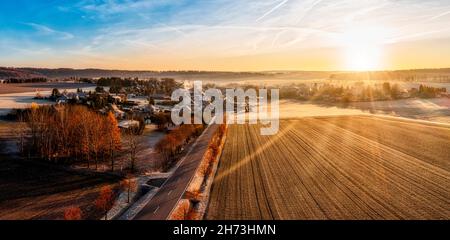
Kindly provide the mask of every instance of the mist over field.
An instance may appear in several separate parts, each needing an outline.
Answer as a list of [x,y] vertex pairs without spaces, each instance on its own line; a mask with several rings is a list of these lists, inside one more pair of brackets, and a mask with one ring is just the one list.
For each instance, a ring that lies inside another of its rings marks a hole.
[[[44,1],[2,1],[0,9],[0,220],[450,220],[450,2],[442,0],[357,0],[264,0],[252,1],[224,0],[116,0]],[[183,231],[186,238],[213,236],[215,229],[199,227],[193,222],[172,230],[169,223],[157,229],[145,229],[150,239],[159,231],[173,240]],[[260,222],[247,226],[244,221],[239,227],[267,230],[273,222]],[[243,234],[247,240],[259,237],[279,239],[277,234]],[[110,232],[132,237],[129,231],[119,226]],[[339,223],[338,231],[324,228],[314,234],[343,232]],[[296,236],[303,236],[300,228],[292,222]],[[239,231],[225,231],[234,233],[223,237],[238,237]],[[377,227],[368,233],[384,233]],[[413,228],[401,233],[416,233]]]

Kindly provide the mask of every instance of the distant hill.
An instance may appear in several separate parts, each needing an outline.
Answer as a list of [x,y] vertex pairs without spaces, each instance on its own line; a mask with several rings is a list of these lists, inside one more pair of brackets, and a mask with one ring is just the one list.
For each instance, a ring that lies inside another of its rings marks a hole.
[[284,80],[297,79],[295,80],[312,79],[326,79],[335,72],[317,71],[273,71],[251,72],[236,72],[214,71],[139,71],[117,70],[93,69],[81,69],[61,68],[57,69],[39,68],[0,68],[0,78],[28,78],[34,76],[45,77],[51,79],[61,79],[59,80],[74,78],[90,78],[111,77],[134,78],[174,78],[178,80],[223,80],[227,81],[240,80],[279,79]]
[[410,82],[421,81],[444,82],[450,82],[450,68],[444,68],[442,69],[420,69],[408,70],[386,71],[357,72],[346,72],[331,74],[329,79],[336,80],[355,80],[359,81],[366,80],[386,80],[384,81],[393,80],[406,81]]
[[74,69],[64,68],[56,69],[34,68],[19,68],[16,70],[20,70],[39,73],[50,78],[90,78],[111,77],[136,78],[163,78],[194,79],[200,79],[213,77],[216,78],[247,78],[264,76],[270,74],[259,72],[219,72],[197,71],[139,71],[117,70],[91,69]]
[[0,67],[0,79],[12,79],[10,78],[17,79],[24,79],[39,78],[43,78],[47,77],[45,75],[38,72],[34,71],[30,69],[24,69],[10,68]]
[[216,80],[235,81],[258,80],[300,80],[319,79],[342,80],[377,80],[388,81],[392,80],[407,81],[422,81],[445,82],[450,82],[450,68],[438,69],[421,69],[409,70],[387,71],[355,72],[323,71],[274,71],[252,72],[228,72],[206,71],[139,71],[117,70],[93,69],[81,69],[61,68],[57,69],[39,68],[14,68],[0,67],[0,79],[15,78],[19,79],[34,78],[64,79],[79,78],[121,77],[124,78],[174,78],[178,80]]

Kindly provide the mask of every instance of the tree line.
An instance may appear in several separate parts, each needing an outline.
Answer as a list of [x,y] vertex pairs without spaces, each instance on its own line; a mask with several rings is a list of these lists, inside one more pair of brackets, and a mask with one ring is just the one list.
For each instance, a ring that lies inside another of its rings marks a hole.
[[124,90],[128,93],[133,93],[143,95],[148,95],[157,93],[170,95],[175,89],[182,87],[182,83],[179,82],[171,78],[164,78],[160,79],[152,78],[148,80],[140,80],[136,78],[126,78],[124,79],[116,77],[109,78],[100,78],[97,82],[97,86],[106,87],[106,86],[110,87],[109,93],[119,93]]
[[204,129],[204,125],[186,124],[188,125],[182,125],[177,128],[169,133],[160,140],[156,145],[156,151],[161,155],[163,162],[158,167],[164,170],[168,169],[176,159],[177,154],[178,154],[182,151],[184,146],[191,140],[201,135]]
[[111,162],[111,169],[114,170],[114,154],[121,149],[121,133],[117,121],[112,113],[105,115],[98,114],[84,106],[74,105],[68,105],[59,107],[49,106],[38,106],[34,104],[29,109],[20,116],[20,120],[26,123],[21,130],[24,134],[20,134],[22,145],[21,150],[23,154],[29,157],[35,157],[56,163],[61,162],[76,162],[82,160],[86,161],[88,168],[95,163],[96,170],[100,160],[105,161],[107,156]]
[[443,87],[443,88],[427,86],[422,84],[419,87],[418,91],[413,93],[416,96],[422,98],[435,98],[438,94],[447,92],[447,89]]
[[48,82],[48,79],[46,78],[28,78],[24,79],[14,78],[9,78],[4,81],[4,83],[37,83],[43,83]]
[[445,88],[439,88],[422,85],[418,88],[412,88],[406,91],[401,89],[398,83],[391,84],[388,81],[381,84],[367,85],[361,82],[359,82],[346,86],[327,83],[321,84],[301,84],[286,86],[280,89],[280,99],[293,99],[326,102],[341,102],[343,103],[365,101],[380,101],[401,99],[414,97],[425,98],[433,98],[438,96],[438,94],[447,92]]

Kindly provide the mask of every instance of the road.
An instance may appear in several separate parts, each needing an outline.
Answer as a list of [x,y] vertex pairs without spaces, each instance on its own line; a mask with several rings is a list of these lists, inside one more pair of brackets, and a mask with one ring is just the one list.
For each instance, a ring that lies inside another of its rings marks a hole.
[[134,220],[163,220],[167,219],[170,213],[184,193],[194,175],[196,170],[200,163],[202,158],[208,147],[209,141],[217,129],[218,125],[210,125],[192,146],[184,158],[180,162],[178,167],[174,172],[161,187],[155,195],[139,213],[135,216]]

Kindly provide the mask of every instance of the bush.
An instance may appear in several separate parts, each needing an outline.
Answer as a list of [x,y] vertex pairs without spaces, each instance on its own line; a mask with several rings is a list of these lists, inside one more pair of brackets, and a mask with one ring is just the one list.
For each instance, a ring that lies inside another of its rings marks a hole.
[[163,157],[164,161],[163,165],[163,169],[167,169],[175,159],[176,154],[180,153],[182,149],[192,138],[200,135],[204,128],[202,125],[182,125],[176,129],[172,131],[168,134],[156,144],[156,151]]
[[71,207],[67,209],[66,209],[64,213],[64,219],[67,220],[80,220],[82,219],[82,215],[81,210],[79,207]]
[[105,214],[105,220],[107,220],[107,214],[108,210],[112,207],[113,203],[113,192],[110,186],[103,186],[101,190],[99,195],[95,202],[95,207],[103,213]]

